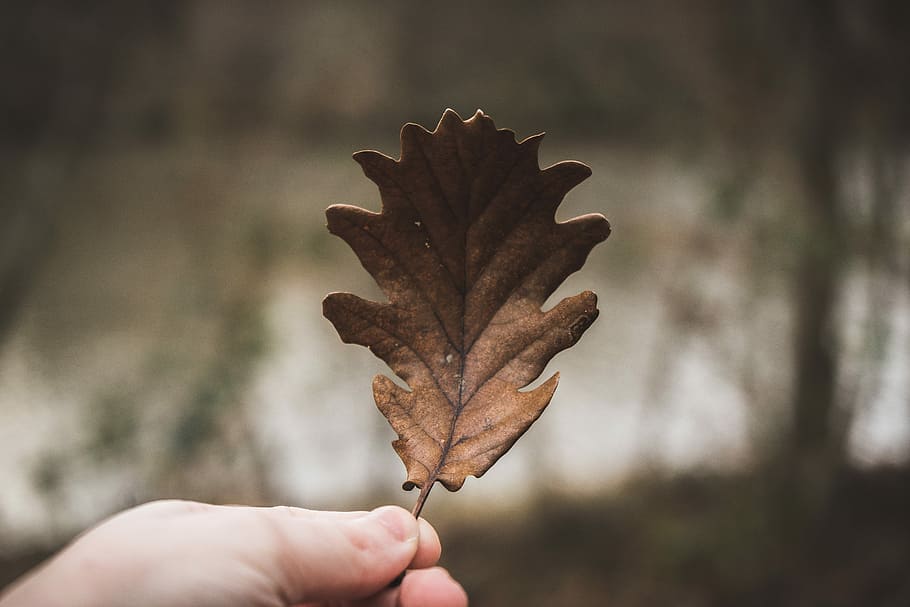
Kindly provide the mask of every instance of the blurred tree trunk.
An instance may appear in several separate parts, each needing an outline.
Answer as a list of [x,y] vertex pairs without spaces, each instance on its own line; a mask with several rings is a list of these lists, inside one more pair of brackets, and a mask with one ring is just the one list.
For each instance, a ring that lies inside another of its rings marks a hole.
[[803,63],[796,76],[803,86],[795,117],[793,147],[802,203],[802,225],[793,275],[794,317],[794,374],[792,394],[791,446],[798,463],[814,463],[826,468],[842,461],[846,432],[835,423],[840,347],[836,307],[842,281],[846,241],[845,216],[837,166],[849,134],[850,108],[845,99],[851,85],[843,80],[849,71],[841,20],[843,15],[836,2],[805,2],[793,8]]
[[798,247],[798,256],[794,271],[794,372],[791,439],[795,454],[812,458],[839,459],[843,448],[842,434],[835,426],[833,417],[837,393],[839,346],[838,324],[835,317],[837,300],[842,277],[843,256],[840,251],[843,241],[842,213],[835,170],[837,143],[833,125],[827,126],[825,117],[817,117],[804,135],[797,152],[797,166],[800,173],[805,216],[804,234]]

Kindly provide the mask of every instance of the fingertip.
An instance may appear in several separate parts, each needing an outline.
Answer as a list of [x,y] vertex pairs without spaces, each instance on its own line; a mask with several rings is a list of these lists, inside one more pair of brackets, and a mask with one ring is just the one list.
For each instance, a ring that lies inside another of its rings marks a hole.
[[432,525],[421,517],[418,521],[419,531],[418,549],[409,567],[411,569],[422,569],[431,567],[437,563],[441,555],[442,548],[438,534]]
[[419,539],[420,527],[418,522],[412,515],[402,508],[397,506],[383,506],[373,510],[368,517],[377,521],[388,533],[393,540],[397,542],[415,542]]

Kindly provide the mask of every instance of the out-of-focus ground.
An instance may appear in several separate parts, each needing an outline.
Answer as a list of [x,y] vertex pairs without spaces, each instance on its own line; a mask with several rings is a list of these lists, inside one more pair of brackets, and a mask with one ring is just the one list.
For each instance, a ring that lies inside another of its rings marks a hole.
[[0,157],[0,587],[91,523],[120,508],[159,497],[360,509],[388,502],[409,506],[414,496],[399,490],[404,470],[388,443],[395,437],[371,402],[370,378],[386,368],[365,349],[343,345],[321,315],[321,297],[335,289],[382,297],[350,251],[324,229],[323,208],[338,201],[378,209],[378,193],[349,155],[367,147],[398,156],[397,129],[408,120],[432,128],[447,106],[468,117],[479,107],[521,138],[546,129],[540,165],[576,158],[592,166],[594,176],[567,195],[558,217],[602,211],[615,230],[552,300],[591,287],[600,297],[601,316],[576,347],[557,356],[542,377],[561,371],[560,387],[544,416],[488,474],[454,494],[435,490],[424,513],[441,531],[448,565],[479,605],[902,605],[910,602],[910,344],[910,198],[906,187],[910,90],[910,13],[894,3],[723,2],[545,3],[232,3],[196,2],[12,2],[0,9]]

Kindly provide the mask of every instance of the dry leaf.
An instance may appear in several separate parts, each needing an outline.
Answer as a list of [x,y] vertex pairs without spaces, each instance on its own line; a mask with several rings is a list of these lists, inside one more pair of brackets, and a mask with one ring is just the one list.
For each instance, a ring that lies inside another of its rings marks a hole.
[[573,345],[598,315],[595,294],[587,291],[564,300],[544,314],[542,305],[567,276],[581,268],[591,248],[609,235],[610,225],[602,215],[590,214],[557,224],[554,213],[567,192],[590,175],[589,167],[569,160],[540,171],[536,157],[542,134],[517,142],[511,130],[497,130],[490,118],[479,111],[467,122],[448,109],[432,133],[413,123],[401,130],[401,158],[397,161],[375,151],[360,151],[353,156],[380,191],[383,209],[379,214],[348,205],[333,205],[327,210],[328,230],[346,240],[389,299],[388,303],[369,302],[349,293],[331,293],[324,301],[324,315],[334,324],[343,342],[365,345],[409,385],[410,392],[380,374],[372,381],[375,401],[400,438],[392,444],[408,469],[404,489],[422,488],[414,513],[418,512],[436,480],[452,491],[459,489],[468,475],[480,476],[515,443],[547,406],[557,385],[558,373],[533,391],[519,391],[537,378],[553,355]]

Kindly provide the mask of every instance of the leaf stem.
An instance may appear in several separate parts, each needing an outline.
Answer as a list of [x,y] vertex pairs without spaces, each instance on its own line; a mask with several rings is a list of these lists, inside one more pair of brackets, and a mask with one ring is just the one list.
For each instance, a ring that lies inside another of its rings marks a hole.
[[416,518],[419,518],[420,514],[432,487],[435,483],[435,479],[424,484],[420,491],[418,498],[412,511],[412,515]]
[[[412,511],[414,518],[419,518],[420,514],[432,487],[435,483],[435,479],[428,482],[427,481],[421,489],[416,503]],[[404,571],[388,584],[388,588],[394,588],[400,586],[407,571]]]

